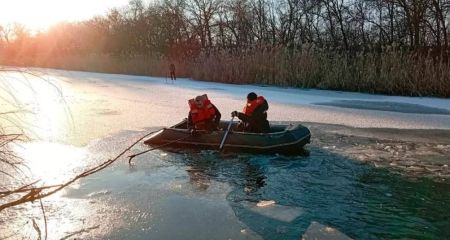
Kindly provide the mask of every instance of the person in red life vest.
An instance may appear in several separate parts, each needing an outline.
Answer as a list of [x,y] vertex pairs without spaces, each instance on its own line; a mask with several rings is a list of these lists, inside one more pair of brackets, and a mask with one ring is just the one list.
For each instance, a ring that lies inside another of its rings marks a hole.
[[221,117],[221,114],[217,108],[211,102],[208,98],[206,94],[199,96],[195,97],[195,99],[191,99],[188,101],[190,109],[188,116],[188,120],[187,124],[192,134],[196,134],[196,130],[200,130],[213,131],[218,129]]
[[247,103],[244,107],[243,112],[233,111],[231,114],[232,117],[237,117],[241,120],[241,124],[240,129],[247,132],[262,133],[266,133],[270,131],[270,126],[267,120],[267,111],[269,107],[267,102],[263,96],[257,96],[257,93],[252,92],[247,95]]

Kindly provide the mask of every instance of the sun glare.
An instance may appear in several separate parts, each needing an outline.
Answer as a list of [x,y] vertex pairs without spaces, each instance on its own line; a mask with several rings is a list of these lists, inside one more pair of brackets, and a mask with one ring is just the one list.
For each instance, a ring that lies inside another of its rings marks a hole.
[[43,30],[62,21],[78,21],[88,19],[96,15],[100,15],[105,14],[106,11],[114,7],[121,7],[127,4],[128,0],[98,0],[94,1],[90,0],[2,0],[0,4],[0,24],[3,25],[10,23],[19,23],[24,25],[29,29],[33,31]]
[[[8,73],[3,80],[0,88],[6,91],[0,91],[0,106],[5,103],[9,102],[13,102],[18,112],[17,118],[11,120],[11,125],[18,125],[18,128],[23,130],[27,137],[35,141],[29,142],[25,142],[17,146],[16,152],[25,162],[25,166],[31,171],[33,178],[40,179],[45,183],[59,183],[69,177],[71,172],[81,165],[87,154],[85,149],[61,143],[71,134],[71,118],[70,110],[67,105],[65,96],[71,92],[66,88],[64,94],[61,88],[54,79],[47,77],[37,78],[31,75],[16,73]],[[9,91],[13,95],[6,93]]]
[[87,149],[58,143],[44,142],[30,142],[23,144],[16,150],[21,158],[25,160],[27,168],[31,170],[33,179],[39,179],[42,183],[50,185],[53,184],[59,184],[72,178],[77,171],[79,167],[83,166],[85,158],[87,157]]
[[71,114],[66,102],[64,94],[71,94],[67,90],[63,93],[56,81],[49,78],[40,79],[30,75],[23,75],[19,73],[10,73],[4,81],[8,83],[8,88],[10,92],[14,93],[14,97],[21,116],[21,120],[16,122],[25,132],[27,136],[45,141],[64,141],[72,129]]

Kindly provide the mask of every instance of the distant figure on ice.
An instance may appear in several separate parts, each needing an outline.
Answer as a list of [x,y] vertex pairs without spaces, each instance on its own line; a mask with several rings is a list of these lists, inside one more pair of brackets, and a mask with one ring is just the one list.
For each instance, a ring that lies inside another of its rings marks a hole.
[[175,70],[175,66],[172,62],[169,67],[170,75],[170,77],[172,81],[176,80]]
[[187,124],[190,131],[192,135],[196,135],[196,130],[202,130],[211,131],[218,130],[219,125],[221,117],[221,114],[217,108],[211,102],[208,98],[206,94],[195,97],[195,98],[188,101],[190,109],[188,116],[188,120]]
[[269,107],[267,102],[263,96],[257,96],[257,94],[251,91],[247,96],[247,102],[242,112],[233,111],[231,114],[232,117],[238,117],[241,121],[241,122],[238,128],[239,130],[247,132],[260,133],[266,133],[270,131],[270,126],[267,120],[267,111]]

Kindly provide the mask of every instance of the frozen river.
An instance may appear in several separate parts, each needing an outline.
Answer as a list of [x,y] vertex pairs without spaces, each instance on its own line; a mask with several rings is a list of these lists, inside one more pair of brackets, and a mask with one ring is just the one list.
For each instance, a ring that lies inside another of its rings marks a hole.
[[[24,126],[32,140],[21,145],[17,151],[28,163],[30,169],[26,175],[31,179],[41,179],[41,184],[53,184],[69,179],[85,168],[114,156],[147,132],[177,123],[187,116],[188,109],[187,100],[205,92],[222,113],[222,119],[227,120],[231,111],[242,109],[247,93],[253,91],[265,97],[269,103],[269,120],[273,122],[303,121],[312,131],[312,144],[308,146],[309,156],[295,157],[223,154],[212,151],[170,151],[158,150],[136,158],[134,166],[130,167],[124,159],[96,174],[77,182],[62,192],[43,201],[47,214],[49,239],[299,239],[315,222],[332,227],[355,239],[404,238],[449,238],[450,192],[448,165],[450,161],[450,99],[398,97],[329,91],[243,85],[233,85],[180,79],[172,84],[163,78],[49,70],[39,69],[38,73],[43,75],[44,81],[29,75],[9,72],[0,74],[2,105],[3,112],[14,110],[10,103],[24,111],[14,116],[15,121],[3,124]],[[39,226],[44,226],[40,212],[28,204],[17,208],[0,212],[0,238],[29,238],[37,234],[30,221],[35,217]],[[276,204],[266,208],[257,207],[257,203],[264,200],[274,200]],[[147,146],[139,145],[132,152],[144,151]]]

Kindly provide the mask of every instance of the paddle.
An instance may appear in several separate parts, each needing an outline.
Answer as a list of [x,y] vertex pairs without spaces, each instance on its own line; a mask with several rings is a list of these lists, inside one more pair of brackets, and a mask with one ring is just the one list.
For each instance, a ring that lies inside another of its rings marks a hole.
[[222,150],[228,134],[229,132],[234,119],[234,115],[230,121],[225,133],[223,138],[219,147],[219,151]]

